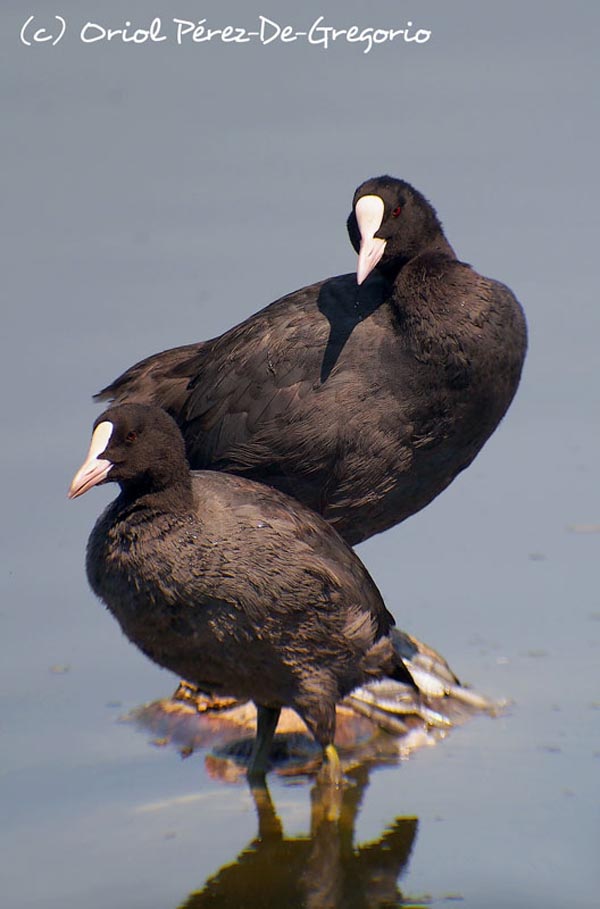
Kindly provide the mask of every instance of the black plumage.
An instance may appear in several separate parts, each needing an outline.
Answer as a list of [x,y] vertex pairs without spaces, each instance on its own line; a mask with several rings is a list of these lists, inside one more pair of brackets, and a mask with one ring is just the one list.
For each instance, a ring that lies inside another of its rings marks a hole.
[[[216,339],[161,352],[137,364],[97,395],[100,400],[159,404],[174,416],[183,433],[189,460],[193,468],[222,470],[266,483],[289,494],[319,513],[352,545],[401,521],[429,503],[468,466],[502,419],[517,389],[526,350],[526,325],[519,302],[505,285],[481,276],[454,256],[432,205],[408,183],[387,176],[366,181],[356,192],[347,228],[359,258],[360,287],[354,275],[343,275],[306,287],[277,301]],[[362,230],[356,216],[361,208]]]
[[[104,601],[127,635],[150,659],[195,683],[203,690],[254,700],[258,708],[260,726],[251,769],[262,772],[281,706],[293,706],[324,750],[333,745],[336,702],[367,682],[387,678],[421,688],[423,675],[416,660],[412,673],[410,660],[415,654],[430,662],[428,651],[394,628],[394,621],[364,566],[330,525],[296,501],[265,485],[213,471],[189,473],[182,437],[174,421],[162,409],[143,405],[113,406],[96,420],[88,458],[73,480],[69,494],[73,498],[102,482],[117,481],[122,492],[97,521],[87,546],[87,574],[92,589]],[[444,684],[457,682],[444,664],[441,677]]]

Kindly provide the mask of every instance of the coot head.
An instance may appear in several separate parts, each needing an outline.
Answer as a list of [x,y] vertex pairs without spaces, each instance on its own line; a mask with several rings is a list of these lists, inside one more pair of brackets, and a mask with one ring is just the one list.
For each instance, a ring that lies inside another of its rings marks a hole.
[[441,225],[433,208],[423,195],[406,182],[389,176],[368,179],[356,189],[352,210],[347,223],[350,239],[359,256],[357,271],[357,280],[360,285],[378,264],[382,271],[397,269],[431,244],[441,232]]
[[184,443],[180,432],[174,420],[164,410],[152,406],[136,404],[125,404],[109,408],[97,418],[94,424],[91,444],[85,461],[73,479],[68,494],[71,499],[83,494],[94,486],[108,482],[116,482],[124,489],[133,489],[137,492],[161,490],[181,482],[189,481],[189,469],[186,462]]

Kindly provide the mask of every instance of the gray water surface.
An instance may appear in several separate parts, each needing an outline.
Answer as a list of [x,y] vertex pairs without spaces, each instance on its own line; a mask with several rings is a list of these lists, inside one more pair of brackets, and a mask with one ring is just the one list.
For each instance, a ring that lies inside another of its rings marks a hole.
[[[121,28],[126,13],[117,0],[25,4],[5,0],[1,14],[3,155],[2,182],[2,569],[0,573],[1,903],[11,909],[202,907],[203,888],[217,905],[292,905],[300,874],[312,885],[312,905],[330,905],[313,883],[345,880],[342,905],[390,905],[389,899],[480,909],[588,909],[598,901],[599,646],[598,337],[598,10],[585,1],[482,4],[474,0],[307,4],[178,3],[130,1],[125,18],[146,27],[155,15],[251,27],[260,14],[300,30],[322,14],[338,26],[428,26],[432,38],[425,44],[382,44],[365,55],[357,45],[260,44],[83,43],[77,35],[87,20]],[[435,204],[458,256],[513,287],[527,311],[532,343],[520,391],[505,421],[470,469],[424,512],[358,549],[400,625],[441,650],[461,676],[492,696],[512,699],[512,709],[499,720],[478,719],[396,766],[375,769],[359,783],[362,800],[350,848],[338,828],[310,832],[310,784],[271,780],[273,804],[283,827],[256,843],[258,816],[246,786],[212,780],[199,753],[185,761],[118,719],[135,705],[169,694],[176,681],[132,648],[86,586],[83,565],[86,535],[113,491],[107,487],[69,504],[65,489],[87,446],[96,409],[89,396],[139,358],[166,347],[214,336],[282,294],[355,266],[344,225],[356,184],[384,171],[414,182]],[[18,32],[31,14],[49,29],[55,12],[68,22],[65,38],[54,47],[22,45]],[[386,902],[359,902],[360,889],[388,857]],[[282,870],[298,862],[299,872],[282,881]],[[251,888],[262,879],[262,904]]]

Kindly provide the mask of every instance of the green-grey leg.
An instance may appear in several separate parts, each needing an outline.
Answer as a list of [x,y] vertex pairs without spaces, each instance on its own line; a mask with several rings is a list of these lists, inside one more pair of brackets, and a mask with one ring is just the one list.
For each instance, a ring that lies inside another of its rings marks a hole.
[[257,704],[257,731],[248,766],[248,778],[254,783],[263,780],[266,772],[270,749],[280,715],[280,708],[265,707]]

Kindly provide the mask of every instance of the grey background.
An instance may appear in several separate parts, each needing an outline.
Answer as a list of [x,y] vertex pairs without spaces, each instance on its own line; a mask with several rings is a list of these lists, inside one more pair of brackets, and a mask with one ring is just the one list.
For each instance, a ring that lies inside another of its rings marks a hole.
[[[281,3],[91,2],[31,3],[4,1],[1,14],[3,163],[2,172],[2,555],[0,614],[0,726],[3,742],[0,848],[6,906],[175,906],[255,835],[255,821],[245,789],[210,782],[198,757],[181,764],[174,751],[150,749],[144,736],[114,722],[125,709],[169,692],[173,680],[136,653],[87,589],[83,571],[84,541],[111,488],[68,504],[64,491],[84,452],[96,413],[89,396],[138,358],[160,349],[215,335],[285,292],[355,266],[344,225],[356,184],[387,171],[415,183],[435,204],[458,255],[514,289],[529,315],[531,346],[521,390],[506,420],[471,468],[422,514],[359,548],[399,623],[441,650],[460,674],[491,695],[511,697],[516,705],[502,720],[474,722],[402,766],[374,773],[359,827],[359,839],[374,836],[397,815],[419,815],[421,831],[402,887],[442,905],[445,893],[460,893],[467,907],[589,907],[597,891],[598,793],[598,533],[577,532],[600,521],[597,476],[599,382],[597,281],[598,31],[600,12],[589,1],[480,3],[470,0]],[[302,30],[323,13],[333,25],[403,26],[408,19],[433,31],[427,45],[383,45],[365,56],[357,46],[257,45],[82,45],[76,32],[88,18],[118,28],[125,18],[146,26],[155,14],[253,27],[259,13]],[[58,11],[70,25],[59,46],[23,47],[17,33],[30,13],[47,20]],[[272,785],[288,831],[308,829],[308,790]]]

